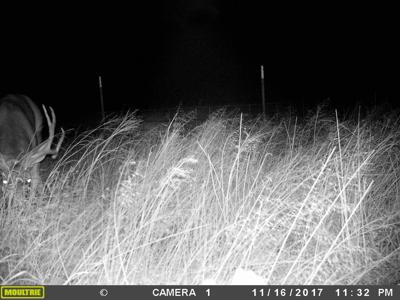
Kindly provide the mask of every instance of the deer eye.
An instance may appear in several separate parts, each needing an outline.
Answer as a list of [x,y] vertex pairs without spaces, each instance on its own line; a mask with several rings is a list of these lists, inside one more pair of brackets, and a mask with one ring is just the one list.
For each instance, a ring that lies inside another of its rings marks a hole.
[[2,182],[4,185],[8,184],[8,180],[2,180]]
[[27,184],[28,183],[31,183],[32,179],[31,181],[31,178],[30,178],[26,179]]

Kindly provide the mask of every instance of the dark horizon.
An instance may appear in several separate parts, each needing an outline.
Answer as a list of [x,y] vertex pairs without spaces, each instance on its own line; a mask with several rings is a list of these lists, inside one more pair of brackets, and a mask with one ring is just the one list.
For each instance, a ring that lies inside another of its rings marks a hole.
[[114,11],[104,6],[102,12],[91,10],[70,13],[57,11],[42,18],[38,15],[18,16],[25,22],[4,23],[2,70],[0,77],[0,96],[10,93],[26,94],[36,102],[54,106],[61,120],[79,112],[85,114],[99,110],[98,75],[102,76],[106,111],[118,111],[122,109],[173,107],[179,105],[228,105],[260,102],[260,65],[264,65],[269,101],[288,104],[312,106],[328,98],[337,106],[349,106],[359,103],[369,104],[384,101],[397,105],[399,90],[397,30],[399,23],[394,9],[373,7],[320,7],[302,5],[280,8],[259,1],[255,2],[218,0],[152,1],[135,5],[133,9]]

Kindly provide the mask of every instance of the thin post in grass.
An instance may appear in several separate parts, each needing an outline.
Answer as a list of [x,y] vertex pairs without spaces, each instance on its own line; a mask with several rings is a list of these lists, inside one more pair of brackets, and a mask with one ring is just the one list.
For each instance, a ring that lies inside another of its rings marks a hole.
[[261,95],[262,107],[262,111],[264,119],[266,118],[266,103],[265,94],[264,71],[264,67],[265,66],[261,65]]
[[102,84],[102,80],[101,76],[98,77],[99,81],[99,88],[100,98],[101,114],[102,119],[101,121],[103,122],[105,118],[104,106],[103,93]]

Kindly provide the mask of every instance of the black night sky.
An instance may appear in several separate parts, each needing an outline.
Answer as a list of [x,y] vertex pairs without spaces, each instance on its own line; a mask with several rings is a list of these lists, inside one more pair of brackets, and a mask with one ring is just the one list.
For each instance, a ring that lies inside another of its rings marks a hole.
[[344,6],[329,4],[311,5],[286,3],[279,8],[265,1],[200,0],[134,2],[130,7],[99,5],[90,7],[46,6],[2,11],[0,96],[10,93],[24,93],[36,102],[53,105],[61,122],[78,115],[93,117],[99,109],[98,75],[102,75],[105,104],[108,111],[118,111],[124,109],[171,107],[179,105],[211,105],[255,103],[260,101],[259,65],[264,64],[269,98],[272,102],[311,106],[329,97],[336,106],[349,106],[359,103],[371,104],[382,101],[395,103],[399,97],[399,19],[395,8],[372,5]]

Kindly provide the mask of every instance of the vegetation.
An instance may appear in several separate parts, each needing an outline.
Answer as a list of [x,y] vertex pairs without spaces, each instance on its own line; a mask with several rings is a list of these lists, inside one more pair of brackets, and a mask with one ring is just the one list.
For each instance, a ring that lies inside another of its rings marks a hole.
[[398,112],[386,113],[374,110],[362,116],[357,112],[346,117],[320,107],[301,120],[289,115],[272,117],[267,120],[219,111],[212,114],[204,123],[196,125],[191,114],[179,114],[169,123],[147,129],[134,114],[114,118],[95,130],[83,134],[71,141],[50,173],[41,192],[35,195],[6,190],[2,196],[9,205],[1,209],[0,246],[0,274],[3,284],[196,284],[209,283],[224,284],[237,283],[237,272],[250,272],[265,284],[393,284],[400,281],[400,181],[400,123]]

